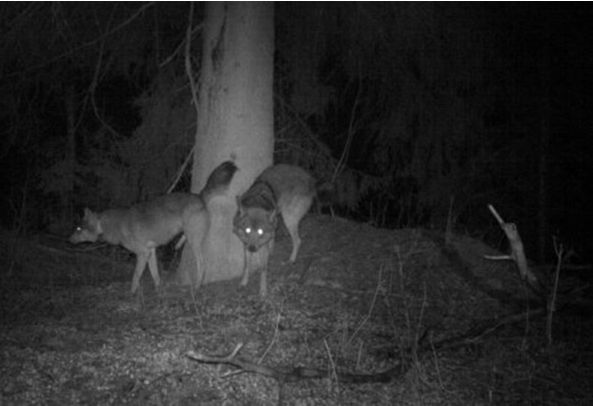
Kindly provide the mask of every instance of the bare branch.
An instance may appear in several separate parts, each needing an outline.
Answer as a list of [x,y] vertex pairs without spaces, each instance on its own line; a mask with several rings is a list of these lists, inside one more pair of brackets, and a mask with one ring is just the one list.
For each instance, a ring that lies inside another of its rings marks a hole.
[[154,5],[154,2],[148,2],[140,7],[129,17],[118,25],[92,40],[80,45],[52,58],[47,59],[44,62],[21,71],[11,73],[3,77],[3,79],[10,79],[16,76],[29,73],[29,72],[43,68],[75,53],[83,49],[87,48],[103,41],[108,37],[114,34],[124,28],[142,14],[145,10]]
[[[161,68],[165,66],[171,62],[175,57],[183,48],[187,41],[187,36],[186,36],[169,56],[159,63],[159,68]],[[203,24],[198,24],[193,28],[191,34],[191,38],[197,32],[203,28]]]
[[[190,2],[190,10],[188,18],[188,23],[186,31],[185,46],[185,70],[188,77],[192,99],[196,113],[197,118],[199,108],[197,94],[197,86],[194,79],[191,63],[191,40],[194,30],[192,27],[193,19],[194,3]],[[188,153],[183,163],[179,169],[175,178],[167,190],[168,194],[174,189],[194,154],[195,146],[195,142],[191,149]],[[182,245],[185,240],[180,240],[176,246],[176,249]]]
[[539,292],[539,283],[536,276],[531,270],[528,265],[524,250],[523,244],[517,228],[514,223],[505,223],[504,221],[492,205],[487,205],[493,215],[497,220],[508,239],[511,247],[511,257],[515,262],[516,264],[522,279],[527,281],[531,288],[532,288],[537,292]]
[[90,99],[94,114],[97,119],[113,136],[118,137],[119,133],[108,123],[103,119],[96,104],[95,95],[95,91],[99,81],[99,77],[101,70],[104,52],[105,41],[102,41],[100,46],[99,53],[92,80],[89,86]]
[[192,25],[193,19],[194,3],[190,1],[190,10],[188,18],[188,25],[186,30],[185,49],[185,66],[186,74],[188,77],[192,98],[193,103],[196,111],[196,115],[199,114],[199,108],[197,96],[197,91],[198,91],[193,74],[191,63],[191,53],[190,55],[191,47]]

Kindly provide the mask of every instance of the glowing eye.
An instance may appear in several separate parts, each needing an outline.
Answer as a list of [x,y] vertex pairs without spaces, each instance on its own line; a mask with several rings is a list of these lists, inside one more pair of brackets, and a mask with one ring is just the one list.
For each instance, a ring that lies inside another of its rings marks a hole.
[[251,231],[251,227],[250,229],[249,227],[245,229],[246,234],[250,234],[252,230]]
[[260,234],[260,236],[264,234],[264,231],[262,229],[258,229],[257,232],[259,236]]

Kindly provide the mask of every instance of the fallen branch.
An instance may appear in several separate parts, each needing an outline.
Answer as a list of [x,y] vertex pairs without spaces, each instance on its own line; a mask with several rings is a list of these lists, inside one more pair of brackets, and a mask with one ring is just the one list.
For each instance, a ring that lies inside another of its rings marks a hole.
[[500,226],[505,233],[510,244],[511,250],[510,256],[501,256],[495,257],[487,256],[488,259],[512,259],[516,264],[522,280],[527,281],[528,285],[536,292],[539,294],[541,292],[541,288],[538,279],[528,266],[523,244],[517,228],[514,223],[505,223],[492,205],[488,205],[489,209],[498,222]]
[[[454,337],[442,339],[432,344],[432,348],[438,350],[452,349],[468,345],[473,344],[491,334],[502,327],[521,322],[525,320],[532,320],[538,317],[543,317],[546,313],[546,309],[543,307],[535,309],[532,309],[522,312],[483,322],[478,326],[473,327],[463,334]],[[425,345],[419,351],[423,352],[431,348]]]
[[[387,356],[395,358],[399,355],[399,361],[395,362],[394,366],[386,370],[372,374],[358,374],[337,371],[328,368],[286,367],[279,366],[274,368],[247,360],[238,356],[244,344],[239,342],[231,353],[225,356],[214,356],[193,351],[189,351],[185,356],[200,363],[223,364],[239,368],[240,371],[232,371],[224,376],[234,375],[239,372],[252,372],[273,378],[280,382],[286,383],[295,382],[306,379],[320,379],[331,377],[338,380],[342,383],[360,384],[367,383],[386,383],[402,376],[411,368],[415,360],[426,354],[436,351],[457,348],[473,344],[498,330],[504,326],[533,319],[546,314],[546,308],[539,308],[483,322],[480,326],[474,326],[464,333],[456,336],[442,339],[435,342],[426,342],[431,328],[427,328],[419,339],[417,344],[402,352],[397,349],[390,348]],[[415,358],[411,348],[417,348]]]
[[[201,363],[224,364],[236,367],[245,372],[252,372],[273,378],[281,382],[294,382],[306,379],[322,379],[334,374],[334,371],[327,369],[299,367],[276,367],[274,368],[252,362],[237,356],[243,344],[239,343],[229,355],[223,356],[213,356],[191,351],[187,352],[187,357],[193,360]],[[402,362],[394,367],[382,372],[374,374],[355,374],[340,372],[335,372],[335,374],[340,381],[344,383],[357,383],[357,384],[378,382],[385,383],[390,381],[395,378],[404,374],[411,366],[411,357],[408,357],[408,361]]]

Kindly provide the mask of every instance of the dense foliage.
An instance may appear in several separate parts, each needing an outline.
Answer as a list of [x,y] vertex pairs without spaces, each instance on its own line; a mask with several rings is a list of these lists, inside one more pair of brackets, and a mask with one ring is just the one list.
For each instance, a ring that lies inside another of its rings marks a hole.
[[[561,120],[555,112],[555,74],[561,67],[549,63],[549,56],[564,52],[567,60],[573,58],[559,35],[553,42],[540,40],[560,31],[551,19],[557,9],[496,6],[488,7],[426,3],[286,4],[276,5],[276,160],[297,163],[311,170],[319,179],[335,181],[340,213],[381,226],[444,226],[448,218],[473,230],[493,226],[484,204],[491,202],[501,205],[508,217],[523,219],[526,226],[534,231],[542,170],[538,162],[551,147],[557,160],[574,162],[572,168],[547,170],[549,179],[560,179],[584,161],[590,148],[581,138],[556,137],[542,143],[543,126],[552,131],[586,116],[585,111],[569,107],[586,104],[582,99],[564,107],[569,113]],[[196,121],[184,65],[184,43],[189,5],[178,3],[71,4],[67,3],[8,3],[0,6],[0,117],[2,121],[2,225],[13,228],[66,230],[82,205],[98,208],[130,203],[163,193],[172,185],[189,154]],[[202,10],[194,14],[191,58],[195,77],[199,71]],[[549,219],[555,229],[561,229],[563,201],[550,206]],[[561,84],[564,94],[583,85],[577,75]],[[551,194],[568,187],[563,182],[546,182]],[[571,178],[568,195],[583,186],[585,180]],[[187,171],[176,189],[188,189]],[[564,34],[576,39],[581,38],[575,29]],[[584,44],[574,41],[575,50]]]

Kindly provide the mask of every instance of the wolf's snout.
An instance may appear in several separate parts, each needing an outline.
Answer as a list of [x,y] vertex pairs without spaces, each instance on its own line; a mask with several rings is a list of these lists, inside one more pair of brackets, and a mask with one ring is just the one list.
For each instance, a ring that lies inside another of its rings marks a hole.
[[257,251],[257,247],[253,245],[249,245],[248,248],[249,251],[253,253]]

